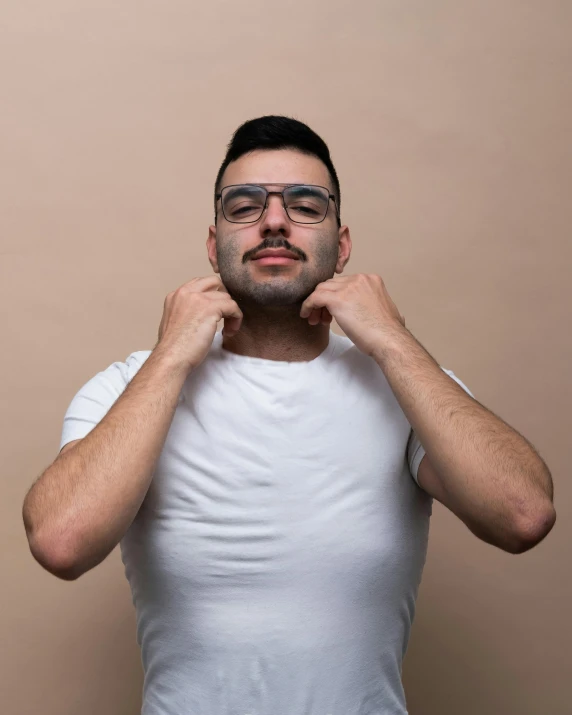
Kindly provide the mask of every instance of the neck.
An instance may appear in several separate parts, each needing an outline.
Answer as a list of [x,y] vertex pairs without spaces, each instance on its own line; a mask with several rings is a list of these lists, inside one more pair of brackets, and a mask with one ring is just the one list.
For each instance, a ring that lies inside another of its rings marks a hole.
[[270,360],[291,362],[310,361],[319,356],[327,347],[329,343],[330,325],[310,325],[307,320],[299,317],[299,305],[294,312],[285,311],[283,307],[272,310],[267,308],[262,312],[257,311],[256,315],[243,311],[243,319],[240,330],[233,337],[223,336],[222,348],[237,354]]

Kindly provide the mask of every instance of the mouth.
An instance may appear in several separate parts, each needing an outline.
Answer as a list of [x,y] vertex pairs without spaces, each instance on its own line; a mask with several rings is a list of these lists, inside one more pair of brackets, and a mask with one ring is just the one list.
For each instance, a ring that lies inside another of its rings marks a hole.
[[285,256],[264,256],[264,257],[252,259],[254,260],[252,261],[258,265],[287,265],[296,263],[299,259]]
[[259,252],[255,256],[252,260],[259,265],[286,265],[297,262],[300,259],[294,253],[288,250],[282,248],[280,249],[265,249]]

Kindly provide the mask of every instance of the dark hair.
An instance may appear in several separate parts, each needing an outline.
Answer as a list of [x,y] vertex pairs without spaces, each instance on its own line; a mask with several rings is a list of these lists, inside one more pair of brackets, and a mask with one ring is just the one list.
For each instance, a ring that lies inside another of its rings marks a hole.
[[[301,121],[286,116],[268,115],[244,122],[235,132],[227,147],[226,155],[217,175],[215,183],[215,196],[219,193],[222,177],[228,165],[243,155],[256,150],[293,149],[307,155],[314,155],[324,163],[328,170],[333,186],[333,192],[336,198],[336,212],[338,225],[342,225],[339,218],[341,197],[339,182],[337,174],[331,159],[328,147],[321,137]],[[215,224],[217,211],[215,197]]]

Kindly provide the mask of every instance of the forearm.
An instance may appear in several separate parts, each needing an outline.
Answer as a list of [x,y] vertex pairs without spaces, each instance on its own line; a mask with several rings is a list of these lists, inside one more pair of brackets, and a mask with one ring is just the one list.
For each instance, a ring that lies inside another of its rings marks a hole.
[[72,579],[100,563],[118,543],[136,516],[150,485],[154,468],[168,432],[186,375],[185,371],[169,359],[163,352],[155,349],[105,416],[88,435],[70,450],[61,454],[32,487],[24,503],[23,514],[32,552],[48,570],[68,573]]
[[432,465],[438,473],[442,488],[457,507],[459,516],[463,514],[475,524],[480,524],[490,533],[509,524],[532,525],[544,519],[553,497],[552,479],[546,465],[526,439],[469,395],[445,373],[407,329],[403,328],[384,341],[374,356],[384,373],[398,401],[425,450]]

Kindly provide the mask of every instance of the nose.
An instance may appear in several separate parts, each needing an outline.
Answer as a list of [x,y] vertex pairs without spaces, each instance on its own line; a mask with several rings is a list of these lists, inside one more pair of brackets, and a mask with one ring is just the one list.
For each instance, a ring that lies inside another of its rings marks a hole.
[[282,233],[284,235],[289,235],[291,230],[291,224],[284,207],[281,195],[273,194],[269,194],[267,202],[266,208],[260,220],[260,231],[262,235]]

